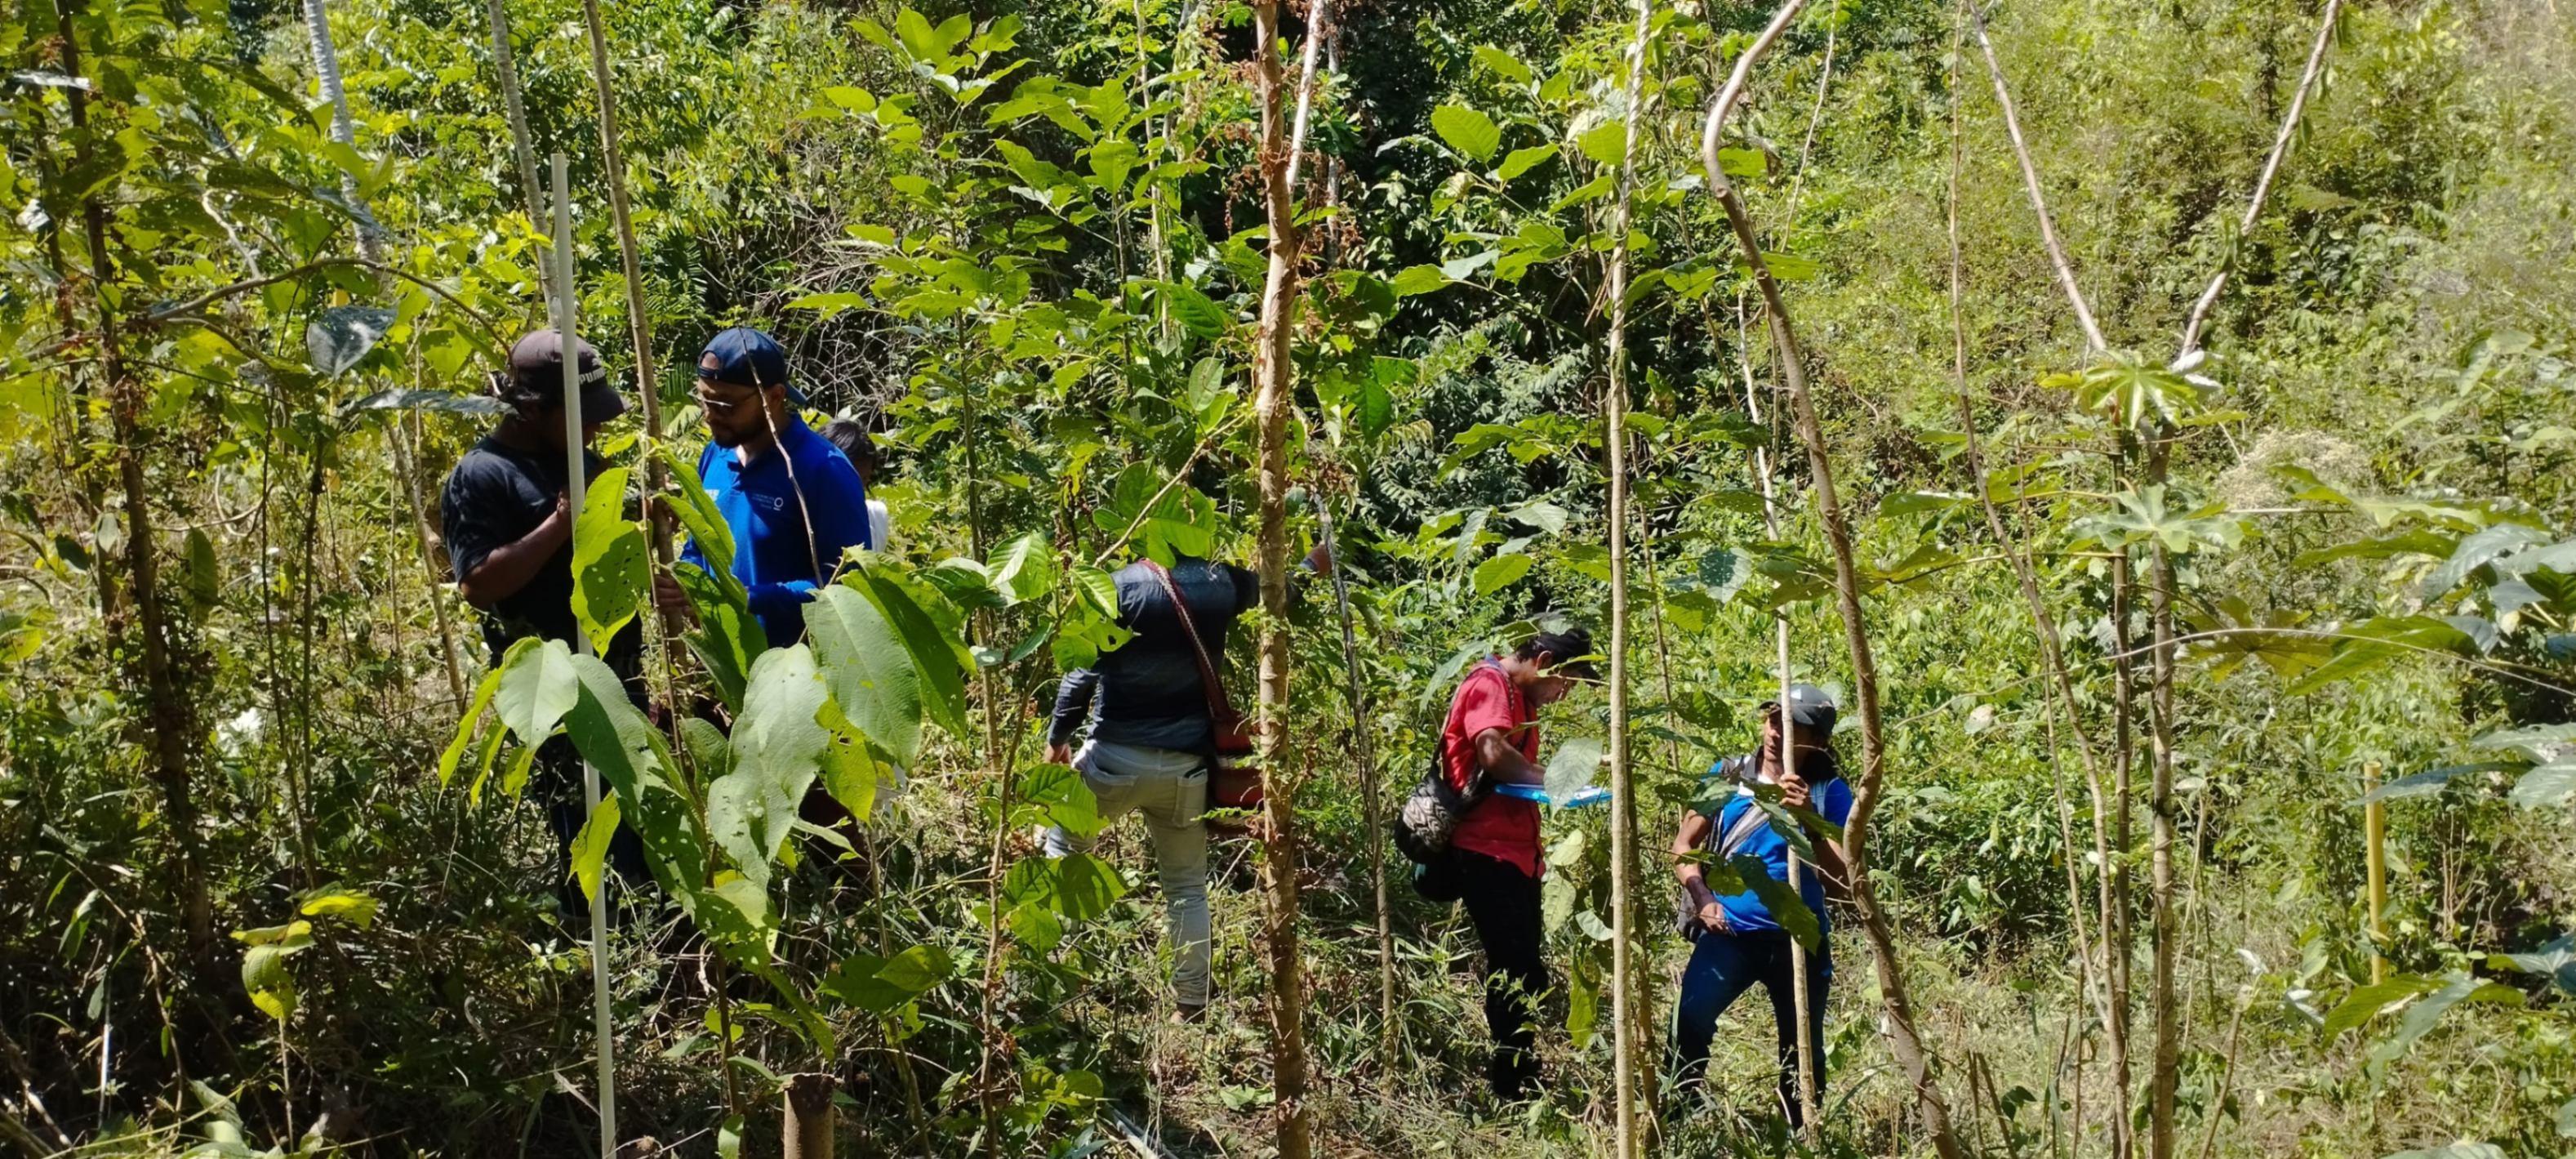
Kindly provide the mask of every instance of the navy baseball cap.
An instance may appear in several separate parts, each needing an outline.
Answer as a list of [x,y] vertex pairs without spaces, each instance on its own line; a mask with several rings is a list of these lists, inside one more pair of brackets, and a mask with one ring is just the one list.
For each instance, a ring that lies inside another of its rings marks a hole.
[[[786,350],[771,336],[751,327],[732,327],[717,333],[702,350],[696,373],[699,378],[726,384],[755,387],[786,386],[789,399],[802,406],[805,396],[789,384]],[[716,364],[711,368],[706,364],[711,357]]]

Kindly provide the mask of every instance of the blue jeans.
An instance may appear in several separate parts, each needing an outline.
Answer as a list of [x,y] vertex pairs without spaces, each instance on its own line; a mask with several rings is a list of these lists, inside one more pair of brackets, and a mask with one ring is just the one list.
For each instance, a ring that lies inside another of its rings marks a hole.
[[[1791,940],[1784,932],[1766,931],[1739,933],[1703,932],[1683,973],[1675,1013],[1670,1064],[1677,1089],[1702,1085],[1716,1019],[1753,985],[1760,983],[1768,993],[1776,1024],[1776,1041],[1780,1068],[1779,1097],[1791,1127],[1801,1126]],[[1832,973],[1829,955],[1821,951],[1808,955],[1807,968],[1811,1013],[1810,1042],[1817,1061],[1818,1098],[1824,1086],[1822,1024]]]

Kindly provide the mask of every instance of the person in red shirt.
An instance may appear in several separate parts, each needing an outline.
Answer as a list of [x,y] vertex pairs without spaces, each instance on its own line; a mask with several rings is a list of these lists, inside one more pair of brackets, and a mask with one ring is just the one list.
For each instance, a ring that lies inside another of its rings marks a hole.
[[[1490,793],[1460,819],[1440,873],[1447,889],[1463,901],[1486,956],[1486,1014],[1495,1046],[1488,1077],[1496,1096],[1507,1102],[1523,1099],[1538,1074],[1532,1028],[1537,1000],[1549,983],[1542,955],[1540,822],[1537,802]],[[1452,701],[1440,740],[1444,773],[1463,791],[1479,773],[1493,784],[1543,784],[1537,710],[1562,698],[1575,681],[1593,679],[1591,638],[1582,628],[1533,635],[1510,655],[1486,659],[1464,678]]]

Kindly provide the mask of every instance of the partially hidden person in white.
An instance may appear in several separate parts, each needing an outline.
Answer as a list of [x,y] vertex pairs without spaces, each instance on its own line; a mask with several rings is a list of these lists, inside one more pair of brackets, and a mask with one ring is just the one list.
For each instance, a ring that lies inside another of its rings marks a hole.
[[894,551],[889,509],[883,501],[875,497],[882,464],[881,453],[863,424],[854,419],[839,418],[825,425],[821,432],[823,436],[841,450],[857,472],[870,497],[865,501],[874,550],[891,555]]

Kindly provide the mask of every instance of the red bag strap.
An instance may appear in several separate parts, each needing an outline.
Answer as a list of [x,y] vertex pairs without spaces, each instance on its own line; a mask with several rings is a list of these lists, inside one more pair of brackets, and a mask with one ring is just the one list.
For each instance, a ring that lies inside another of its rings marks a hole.
[[1212,720],[1223,723],[1240,719],[1224,689],[1214,665],[1174,578],[1163,565],[1151,559],[1139,561],[1159,582],[1172,603],[1190,642],[1201,676]]

